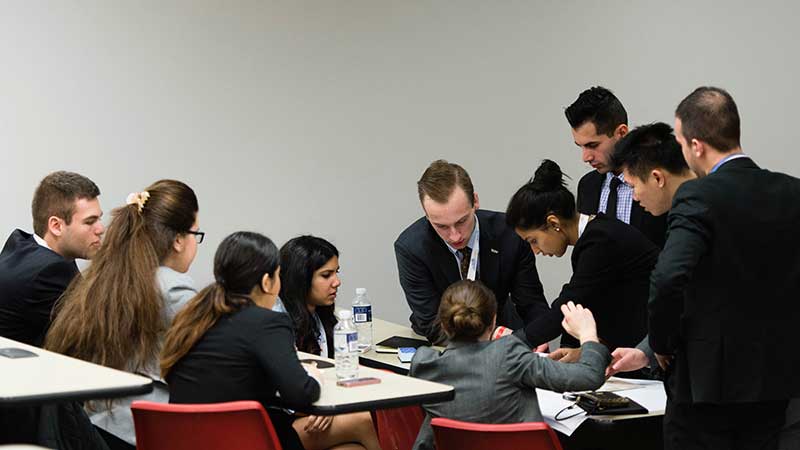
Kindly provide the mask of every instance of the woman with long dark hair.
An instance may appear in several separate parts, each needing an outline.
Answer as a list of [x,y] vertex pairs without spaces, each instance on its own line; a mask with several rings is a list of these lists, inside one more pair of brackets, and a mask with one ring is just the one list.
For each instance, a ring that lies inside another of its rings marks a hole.
[[198,293],[176,317],[166,336],[161,358],[161,370],[170,387],[170,403],[209,403],[242,400],[256,400],[264,404],[284,449],[303,448],[293,425],[295,417],[283,410],[275,408],[275,394],[279,392],[282,403],[291,407],[307,406],[320,396],[320,385],[300,364],[295,350],[291,322],[286,315],[271,311],[281,286],[278,249],[270,239],[257,233],[238,232],[224,238],[215,255],[214,264],[215,282]]
[[[192,280],[186,275],[204,235],[198,228],[198,202],[193,190],[181,181],[160,180],[140,192],[129,194],[126,205],[114,210],[102,244],[87,270],[72,282],[55,308],[56,315],[44,342],[46,349],[112,368],[146,375],[159,381],[158,359],[163,335],[176,313],[195,293]],[[166,386],[157,382],[153,392],[148,395],[87,404],[91,420],[101,430],[112,448],[134,448],[135,436],[129,404],[136,399],[166,402],[168,398]]]
[[[337,293],[341,283],[339,276],[339,251],[333,244],[322,238],[306,235],[291,239],[281,249],[282,281],[279,300],[274,310],[287,313],[292,320],[295,332],[295,342],[298,350],[326,357],[333,357],[333,341],[332,330],[336,323],[334,312]],[[295,422],[296,429],[302,427],[301,439],[308,450],[315,450],[329,447],[334,443],[342,440],[336,436],[348,436],[349,440],[369,449],[378,449],[379,445],[370,414],[365,412],[332,416],[307,416]]]
[[[558,298],[553,302],[549,313],[529,323],[523,330],[529,344],[533,347],[559,336],[563,317],[560,306],[571,300],[591,309],[597,322],[597,329],[600,340],[613,351],[617,347],[635,347],[647,333],[646,311],[649,289],[649,278],[660,251],[636,228],[604,214],[593,216],[580,215],[577,211],[574,196],[567,188],[560,168],[554,161],[544,160],[531,180],[518,189],[510,201],[506,213],[507,220],[521,238],[528,242],[533,252],[542,255],[562,257],[569,246],[573,247],[571,258],[573,273],[568,283],[564,285]],[[577,341],[566,333],[562,333],[561,348],[550,356],[565,359],[569,361],[577,359]]]

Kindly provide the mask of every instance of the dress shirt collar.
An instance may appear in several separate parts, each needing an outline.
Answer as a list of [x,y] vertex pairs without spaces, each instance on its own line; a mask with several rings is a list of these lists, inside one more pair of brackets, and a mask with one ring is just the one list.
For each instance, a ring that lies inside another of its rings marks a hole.
[[736,159],[743,158],[747,158],[748,156],[743,153],[735,153],[725,157],[714,165],[710,171],[709,174],[713,173],[719,169],[722,165],[729,161]]

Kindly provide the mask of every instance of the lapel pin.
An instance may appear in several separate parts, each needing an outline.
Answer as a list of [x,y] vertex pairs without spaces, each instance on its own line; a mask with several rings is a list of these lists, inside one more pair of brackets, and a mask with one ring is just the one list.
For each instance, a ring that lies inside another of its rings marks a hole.
[[493,248],[490,248],[490,251],[495,254],[499,254],[499,251]]

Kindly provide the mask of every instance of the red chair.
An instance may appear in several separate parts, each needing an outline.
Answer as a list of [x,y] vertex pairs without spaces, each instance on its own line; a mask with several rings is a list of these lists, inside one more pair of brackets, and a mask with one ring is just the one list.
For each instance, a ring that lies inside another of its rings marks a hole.
[[281,446],[271,421],[260,403],[253,401],[241,401],[211,404],[166,404],[144,401],[134,401],[131,407],[133,415],[138,450],[282,450]]
[[468,450],[493,449],[563,450],[554,431],[545,422],[535,422],[511,424],[484,424],[465,422],[442,418],[435,418],[431,421],[437,450]]
[[378,410],[372,412],[372,417],[382,450],[411,450],[424,420],[425,414],[422,408],[418,405],[404,407]]

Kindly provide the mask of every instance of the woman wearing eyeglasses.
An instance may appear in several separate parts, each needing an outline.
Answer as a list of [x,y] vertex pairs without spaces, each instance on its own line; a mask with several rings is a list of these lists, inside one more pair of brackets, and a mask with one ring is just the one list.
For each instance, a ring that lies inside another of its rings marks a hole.
[[163,334],[180,308],[196,294],[191,278],[186,274],[205,235],[198,228],[198,203],[194,191],[183,182],[172,180],[159,180],[141,192],[130,194],[125,205],[115,209],[101,246],[88,269],[74,280],[56,306],[54,320],[45,340],[46,349],[116,369],[146,375],[157,381],[153,393],[111,401],[98,401],[87,404],[87,412],[111,448],[134,448],[135,436],[130,407],[131,401],[141,399],[166,403],[170,396],[160,377],[158,356],[161,349]]

